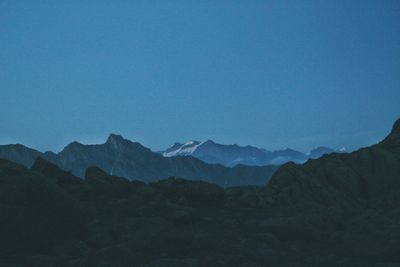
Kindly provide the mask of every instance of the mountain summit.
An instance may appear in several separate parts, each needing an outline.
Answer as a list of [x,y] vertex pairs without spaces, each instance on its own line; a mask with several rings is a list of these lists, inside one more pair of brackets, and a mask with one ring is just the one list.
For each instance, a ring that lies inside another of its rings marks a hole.
[[115,134],[110,134],[108,138],[107,139],[106,143],[109,144],[119,144],[123,143],[127,140],[122,137],[121,135]]
[[384,145],[394,148],[400,149],[400,119],[398,119],[394,124],[390,133],[381,143]]
[[284,150],[270,151],[252,146],[227,145],[219,144],[211,140],[208,140],[204,142],[194,141],[190,141],[184,144],[180,143],[175,143],[170,147],[164,151],[159,152],[165,157],[186,156],[192,156],[211,164],[220,164],[231,167],[240,164],[253,166],[274,165],[280,165],[291,161],[297,163],[303,163],[311,158],[313,159],[318,158],[325,154],[329,154],[336,151],[326,147],[318,147],[307,154],[288,148]]

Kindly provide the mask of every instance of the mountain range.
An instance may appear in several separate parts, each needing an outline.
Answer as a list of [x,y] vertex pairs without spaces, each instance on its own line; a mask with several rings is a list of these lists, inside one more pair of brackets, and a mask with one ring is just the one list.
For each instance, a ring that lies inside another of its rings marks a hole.
[[47,152],[43,153],[39,151],[20,145],[6,145],[0,146],[0,158],[6,159],[31,167],[36,159],[40,157],[49,161],[79,177],[84,177],[86,169],[91,166],[96,166],[110,174],[125,177],[132,180],[140,180],[145,182],[149,182],[167,178],[171,176],[183,177],[193,180],[202,180],[218,184],[222,186],[255,185],[262,185],[266,184],[273,173],[277,168],[277,166],[255,166],[237,165],[231,168],[218,164],[208,164],[194,157],[189,156],[165,157],[148,149],[137,142],[133,142],[126,139],[119,135],[111,134],[104,144],[90,145],[86,145],[76,142],[69,143],[60,153]]
[[193,156],[205,162],[213,164],[216,163],[231,167],[239,164],[255,166],[274,165],[280,165],[288,162],[303,163],[310,159],[315,159],[327,154],[335,152],[340,152],[327,147],[319,147],[312,150],[307,154],[288,148],[284,150],[270,151],[252,146],[225,145],[217,143],[211,140],[208,140],[204,142],[194,141],[190,141],[184,144],[180,143],[176,143],[167,149],[159,152],[161,154],[166,157],[185,156]]
[[265,266],[400,266],[400,120],[396,120],[391,133],[378,144],[349,153],[333,153],[301,164],[287,163],[281,166],[272,177],[268,185],[223,188],[205,181],[193,181],[175,177],[149,183],[133,181],[107,173],[97,167],[90,167],[85,170],[85,179],[81,179],[40,157],[35,160],[31,168],[0,158],[0,266],[133,266],[146,267],[178,266],[187,267],[220,266],[258,267]]

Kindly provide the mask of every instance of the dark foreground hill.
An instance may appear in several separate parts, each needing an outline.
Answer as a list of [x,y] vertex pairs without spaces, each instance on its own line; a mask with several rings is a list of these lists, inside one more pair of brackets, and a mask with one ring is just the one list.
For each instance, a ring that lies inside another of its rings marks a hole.
[[59,153],[48,152],[44,153],[28,148],[22,145],[10,145],[0,146],[0,158],[7,159],[23,165],[27,167],[31,167],[37,157],[39,156],[55,164],[65,170],[71,171],[76,176],[83,177],[87,168],[91,166],[96,166],[110,174],[126,177],[131,180],[140,180],[146,182],[150,182],[167,178],[171,176],[184,177],[191,180],[200,180],[215,183],[221,186],[256,185],[265,185],[276,170],[278,166],[252,166],[238,165],[231,168],[216,164],[208,164],[194,157],[185,157],[181,156],[168,158],[156,153],[136,142],[132,142],[118,135],[111,134],[104,144],[92,145],[84,145],[77,142],[70,143]]
[[30,169],[6,160],[0,160],[0,266],[348,266],[400,266],[400,120],[395,123],[391,134],[377,145],[348,154],[332,154],[317,160],[310,161],[303,165],[287,164],[279,168],[267,187],[238,187],[225,189],[210,183],[173,178],[147,184],[109,175],[94,166],[86,170],[86,179],[78,178],[43,159],[38,159]]

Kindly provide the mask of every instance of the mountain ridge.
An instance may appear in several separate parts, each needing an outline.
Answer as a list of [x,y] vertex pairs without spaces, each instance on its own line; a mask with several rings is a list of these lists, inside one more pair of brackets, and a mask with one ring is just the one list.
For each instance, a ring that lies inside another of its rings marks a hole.
[[303,163],[310,159],[314,159],[333,152],[339,152],[327,147],[318,147],[312,150],[307,154],[288,148],[280,150],[270,151],[252,146],[240,146],[236,144],[226,145],[217,143],[211,140],[201,142],[199,141],[190,141],[186,143],[177,142],[165,150],[158,152],[165,157],[184,156],[192,156],[211,164],[217,163],[226,166],[231,167],[237,164],[241,164],[253,166],[274,165],[280,165],[290,161],[297,163]]
[[[398,266],[400,262],[399,248],[400,244],[400,137],[397,125],[381,143],[349,153],[333,153],[303,164],[287,163],[280,167],[267,186],[247,186],[223,188],[215,184],[202,181],[192,181],[177,177],[146,183],[112,175],[97,167],[89,166],[85,172],[86,179],[81,179],[42,158],[37,158],[30,169],[10,161],[0,158],[0,214],[5,214],[0,221],[0,265],[5,266],[208,266],[242,266]],[[110,148],[106,146],[95,146],[90,149]],[[189,157],[176,157],[186,161]]]
[[43,153],[21,145],[15,146],[0,146],[0,157],[12,160],[28,167],[31,167],[37,157],[41,157],[55,164],[65,170],[70,171],[75,175],[84,178],[86,169],[90,166],[97,166],[110,174],[125,177],[134,180],[138,179],[147,182],[163,179],[172,176],[184,177],[194,180],[202,180],[216,183],[222,186],[233,186],[250,184],[257,185],[266,184],[277,166],[246,166],[240,165],[230,168],[217,164],[208,164],[192,156],[167,158],[155,152],[137,142],[133,142],[124,138],[120,135],[110,134],[105,143],[85,145],[75,141],[67,145],[59,153],[47,152]]

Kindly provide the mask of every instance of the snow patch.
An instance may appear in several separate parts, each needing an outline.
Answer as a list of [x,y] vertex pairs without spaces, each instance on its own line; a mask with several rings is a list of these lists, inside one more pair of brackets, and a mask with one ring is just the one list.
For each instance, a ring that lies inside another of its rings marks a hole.
[[165,152],[162,155],[165,157],[183,156],[186,156],[191,155],[195,152],[197,148],[203,144],[204,142],[193,141],[189,141],[177,149],[173,151]]

